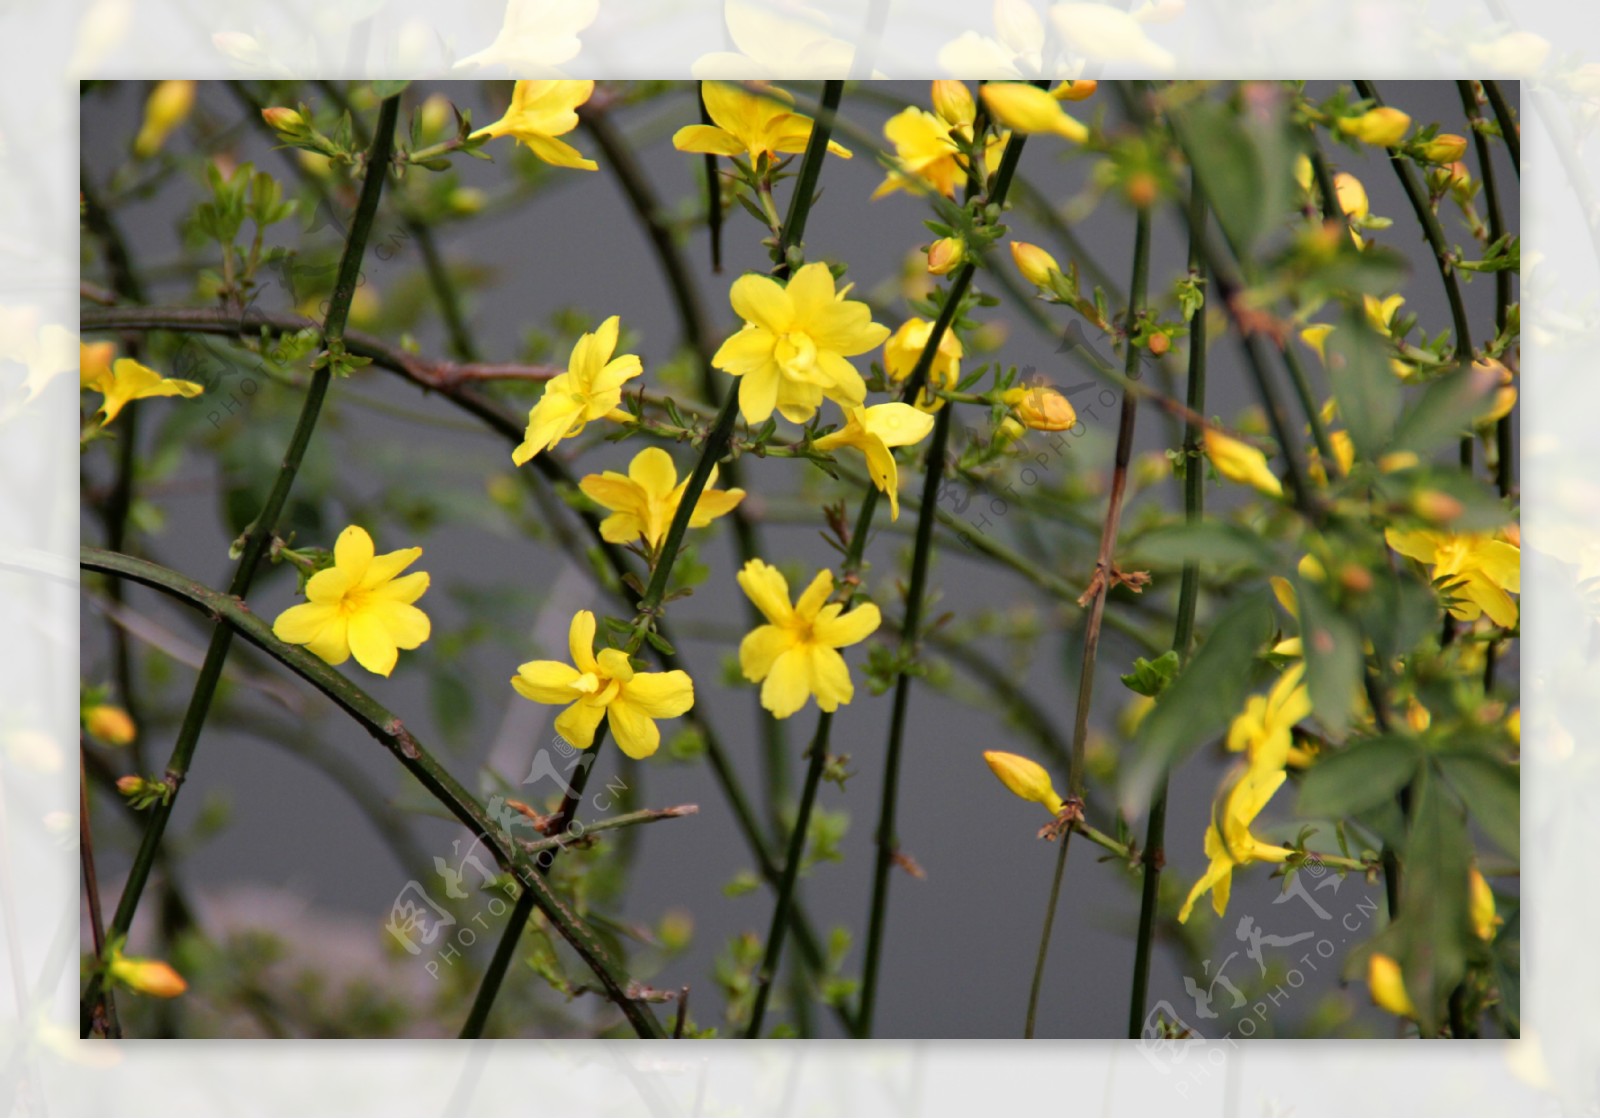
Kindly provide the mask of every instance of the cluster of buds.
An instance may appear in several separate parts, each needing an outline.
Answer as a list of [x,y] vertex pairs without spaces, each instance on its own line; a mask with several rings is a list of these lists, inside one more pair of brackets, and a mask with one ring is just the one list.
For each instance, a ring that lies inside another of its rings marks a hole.
[[135,810],[144,810],[158,803],[164,804],[169,801],[174,790],[173,786],[164,781],[152,779],[137,775],[128,775],[117,779],[116,789]]

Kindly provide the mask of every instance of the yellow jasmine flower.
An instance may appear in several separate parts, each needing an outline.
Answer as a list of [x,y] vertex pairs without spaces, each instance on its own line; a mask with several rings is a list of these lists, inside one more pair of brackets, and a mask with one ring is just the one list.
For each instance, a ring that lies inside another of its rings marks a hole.
[[1510,595],[1520,593],[1520,549],[1516,545],[1487,533],[1455,534],[1428,530],[1404,531],[1391,528],[1385,532],[1386,541],[1396,551],[1431,567],[1431,578],[1450,595],[1449,613],[1460,621],[1473,621],[1485,614],[1496,625],[1509,628],[1517,624],[1518,608]]
[[1293,744],[1292,729],[1297,722],[1310,714],[1312,708],[1308,689],[1303,682],[1305,666],[1302,661],[1287,669],[1274,684],[1266,696],[1252,695],[1247,701],[1245,710],[1232,721],[1226,739],[1227,749],[1234,752],[1245,752],[1250,769],[1264,772],[1283,769]]
[[182,994],[187,990],[187,983],[178,972],[167,963],[159,960],[124,956],[120,948],[113,948],[108,970],[109,978],[136,992],[161,998],[172,998]]
[[1209,890],[1212,894],[1213,909],[1219,917],[1225,913],[1234,868],[1258,861],[1285,862],[1291,853],[1289,849],[1260,842],[1252,835],[1249,827],[1287,777],[1282,769],[1268,770],[1252,766],[1246,769],[1225,796],[1221,827],[1214,821],[1205,832],[1204,849],[1211,862],[1206,872],[1191,890],[1178,914],[1180,924],[1187,921],[1197,900]]
[[1498,927],[1503,923],[1503,919],[1497,914],[1493,891],[1477,867],[1472,867],[1469,874],[1469,911],[1474,931],[1479,938],[1487,941],[1492,940]]
[[1461,159],[1467,149],[1467,139],[1461,135],[1442,133],[1437,135],[1431,140],[1419,146],[1419,152],[1425,160],[1439,164],[1451,164]]
[[125,746],[132,742],[137,734],[137,728],[129,713],[122,707],[110,704],[96,704],[84,714],[84,728],[93,738],[110,746]]
[[[1340,429],[1328,433],[1328,438],[1340,475],[1348,475],[1354,463],[1354,447],[1352,438],[1347,431]],[[1313,446],[1307,453],[1307,471],[1310,477],[1320,484],[1327,484],[1328,478],[1322,463],[1319,450]]]
[[874,349],[888,337],[888,328],[873,322],[867,303],[845,299],[850,286],[836,291],[832,274],[825,263],[815,262],[801,267],[785,286],[768,276],[747,273],[733,283],[729,302],[746,325],[724,342],[712,359],[715,366],[740,379],[739,401],[742,414],[749,423],[763,423],[775,409],[789,421],[803,424],[813,416],[825,395],[844,406],[865,401],[865,383],[848,358]]
[[1254,447],[1209,428],[1203,434],[1205,452],[1220,475],[1232,481],[1251,486],[1264,494],[1276,497],[1282,494],[1281,483],[1268,467],[1265,455]]
[[[680,128],[673,136],[674,147],[681,151],[727,156],[747,156],[753,163],[764,155],[771,159],[782,153],[799,153],[805,151],[813,126],[812,118],[791,109],[795,98],[788,92],[764,82],[747,83],[711,81],[702,86],[705,105],[714,125],[695,124]],[[851,158],[852,152],[830,139],[827,151],[844,159]]]
[[1054,388],[1046,385],[1039,385],[1029,389],[1018,388],[1009,391],[1004,395],[1005,402],[1012,406],[1019,421],[1026,427],[1033,430],[1056,432],[1069,430],[1077,424],[1076,411],[1066,397]]
[[1417,1012],[1405,988],[1399,964],[1391,957],[1374,951],[1369,957],[1367,978],[1373,1002],[1382,1009],[1399,1017],[1416,1018]]
[[104,413],[101,427],[109,425],[129,402],[136,399],[177,396],[192,398],[202,393],[204,387],[193,382],[165,377],[131,358],[118,358],[107,368],[104,362],[105,352],[98,347],[86,347],[81,345],[80,355],[86,363],[80,370],[80,384],[82,389],[101,393],[105,399],[99,411]]
[[170,80],[158,82],[146,101],[143,121],[133,146],[134,155],[142,159],[151,157],[159,151],[173,131],[178,128],[189,115],[194,105],[197,82],[190,80]]
[[694,705],[693,680],[684,671],[636,672],[624,650],[609,648],[594,653],[596,622],[592,611],[576,612],[569,630],[569,648],[574,665],[551,660],[522,663],[510,683],[519,694],[536,703],[569,705],[555,720],[555,730],[578,750],[591,747],[601,718],[608,718],[610,729],[620,748],[631,758],[640,759],[653,755],[659,747],[660,732],[654,720],[680,717]]
[[[650,447],[639,452],[630,463],[627,476],[611,471],[585,476],[579,483],[581,491],[613,513],[600,524],[601,535],[609,542],[622,544],[642,537],[650,548],[655,549],[664,538],[680,504],[690,479],[678,483],[676,469],[670,454],[662,448]],[[705,488],[702,492],[689,521],[690,528],[706,527],[716,518],[731,512],[745,496],[743,488],[721,491],[713,488],[718,468],[713,466]]]
[[1051,254],[1034,244],[1012,240],[1010,247],[1015,265],[1024,278],[1037,287],[1048,288],[1053,285],[1055,277],[1061,274],[1060,267]]
[[1397,146],[1410,128],[1411,119],[1406,113],[1391,107],[1377,107],[1356,116],[1343,118],[1338,121],[1339,131],[1366,143],[1387,148]]
[[306,583],[306,601],[281,612],[273,624],[273,633],[285,643],[301,645],[331,665],[340,665],[353,655],[361,666],[374,673],[388,677],[396,665],[399,649],[416,649],[431,636],[431,622],[424,612],[412,604],[427,590],[431,579],[426,572],[399,574],[423,553],[419,546],[377,556],[372,538],[364,529],[353,524],[342,531],[334,546],[334,565],[314,574]]
[[864,454],[873,483],[888,496],[891,507],[891,520],[897,520],[899,511],[897,466],[891,448],[918,443],[931,432],[934,422],[932,416],[907,404],[895,402],[865,408],[854,405],[845,408],[847,422],[844,428],[816,440],[813,446],[825,451],[844,446],[851,446]]
[[[932,335],[934,323],[914,317],[905,321],[884,344],[884,363],[887,374],[894,383],[901,384],[911,376],[922,353]],[[964,348],[952,329],[946,328],[942,333],[927,374],[926,385],[917,406],[935,412],[944,402],[933,394],[935,389],[953,390],[959,382],[959,363],[964,354]]]
[[567,370],[548,381],[540,399],[530,411],[524,441],[512,453],[513,462],[520,466],[540,452],[555,446],[563,439],[580,433],[588,422],[601,418],[621,418],[622,384],[642,374],[642,364],[638,356],[629,354],[613,357],[619,335],[619,317],[614,315],[605,320],[595,332],[582,335],[572,349]]
[[[895,165],[872,195],[873,200],[902,189],[918,194],[930,188],[947,198],[954,198],[958,185],[966,180],[968,169],[961,153],[962,145],[971,141],[976,118],[976,105],[965,85],[957,81],[937,81],[933,83],[934,113],[910,105],[884,124],[885,137],[895,146]],[[985,163],[992,169],[1003,151],[1006,137],[993,135],[985,142]]]
[[1320,360],[1326,363],[1326,339],[1336,328],[1331,324],[1316,323],[1304,327],[1300,332],[1301,339],[1316,353]]
[[598,163],[584,157],[579,151],[557,137],[572,131],[580,123],[576,109],[587,102],[592,95],[595,83],[590,80],[520,80],[515,83],[512,100],[506,113],[500,120],[473,133],[473,137],[497,138],[508,135],[527,147],[541,160],[555,166],[597,171]]
[[1065,112],[1058,101],[1047,92],[1028,83],[1012,82],[990,82],[981,87],[980,94],[992,116],[1006,126],[1022,134],[1052,133],[1077,143],[1085,142],[1089,135],[1087,127]]
[[881,620],[878,606],[867,603],[845,613],[843,603],[827,603],[835,585],[831,571],[821,571],[791,607],[788,583],[777,569],[756,558],[747,562],[737,576],[740,587],[770,622],[751,631],[741,642],[739,653],[742,672],[749,681],[762,683],[761,704],[776,718],[786,718],[797,712],[814,695],[821,710],[829,713],[852,700],[854,691],[848,667],[837,650],[864,640],[878,628]]
[[1007,789],[1024,800],[1040,803],[1054,816],[1062,811],[1065,803],[1054,788],[1048,772],[1036,762],[1018,755],[997,751],[986,751],[983,756],[987,764]]
[[1372,295],[1363,295],[1363,304],[1366,315],[1369,321],[1377,331],[1386,336],[1390,334],[1395,314],[1405,302],[1404,297],[1397,293],[1380,300]]

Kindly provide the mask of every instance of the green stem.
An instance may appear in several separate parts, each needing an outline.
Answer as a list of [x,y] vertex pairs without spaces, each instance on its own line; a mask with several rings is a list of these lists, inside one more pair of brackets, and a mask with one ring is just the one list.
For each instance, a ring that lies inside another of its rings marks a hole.
[[1033,973],[1025,1022],[1024,1038],[1031,1039],[1035,1037],[1037,1010],[1053,925],[1068,856],[1070,838],[1072,833],[1068,831],[1061,836],[1061,843],[1054,872]]
[[1516,173],[1520,179],[1520,127],[1515,115],[1496,81],[1484,80],[1482,85],[1500,128],[1502,138],[1506,144]]
[[[1152,797],[1142,858],[1143,879],[1127,1037],[1138,1040],[1143,1029],[1155,921],[1159,900],[1159,881],[1164,862],[1164,835],[1168,795],[1168,775],[1163,771]],[[1185,522],[1191,526],[1199,524],[1203,516],[1204,483],[1198,427],[1191,422],[1185,426],[1183,446]],[[1188,561],[1182,570],[1173,645],[1182,663],[1186,663],[1192,650],[1194,625],[1200,583],[1198,562]],[[1206,354],[1206,312],[1203,306],[1191,319],[1187,396],[1186,402],[1191,412],[1202,413],[1205,406]],[[1203,198],[1192,185],[1190,222],[1193,229],[1204,230],[1205,214]],[[1191,235],[1188,266],[1205,282],[1197,242]]]
[[844,86],[842,80],[828,80],[824,85],[819,107],[790,199],[788,211],[779,235],[777,247],[778,268],[776,274],[787,278],[790,266],[790,249],[803,247],[805,227],[814,198],[827,143],[833,129]]
[[808,754],[809,758],[794,826],[790,834],[782,876],[777,887],[777,897],[769,928],[762,964],[757,977],[757,990],[745,1036],[749,1039],[759,1037],[774,980],[778,972],[790,911],[803,858],[808,826],[822,774],[826,766],[828,740],[833,714],[826,711],[820,715]]
[[[85,748],[80,740],[80,861],[90,920],[92,940],[96,960],[105,960],[106,940],[94,854],[93,838],[90,820],[87,773],[84,758]],[[112,990],[108,985],[103,992],[101,1002],[104,1012],[104,1036],[112,1039],[122,1036]]]
[[[111,938],[127,936],[181,785],[185,779],[231,644],[233,629],[216,625],[164,776],[172,794],[154,806],[109,931]],[[350,305],[356,289],[362,259],[390,163],[398,97],[386,99],[380,110],[378,128],[368,153],[365,177],[323,328],[325,347],[330,350],[341,344]],[[241,599],[247,592],[271,538],[313,434],[332,374],[332,360],[314,372],[293,434],[276,479],[260,513],[244,534],[239,560],[227,593]],[[97,981],[90,980],[90,993],[96,993]]]
[[80,548],[80,564],[84,569],[130,579],[188,603],[209,614],[323,693],[389,750],[447,810],[483,841],[499,863],[515,876],[556,931],[592,969],[607,994],[643,1038],[666,1036],[647,1004],[630,993],[637,989],[635,981],[624,973],[596,934],[548,888],[532,860],[511,836],[503,834],[479,802],[434,758],[399,718],[339,672],[300,646],[290,646],[277,639],[268,623],[234,595],[223,594],[159,565],[90,547]]

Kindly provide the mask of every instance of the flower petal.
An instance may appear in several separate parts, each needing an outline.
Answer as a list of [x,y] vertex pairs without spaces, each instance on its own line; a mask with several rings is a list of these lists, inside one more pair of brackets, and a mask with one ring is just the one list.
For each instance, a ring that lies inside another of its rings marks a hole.
[[775,335],[788,332],[794,326],[795,316],[791,300],[783,287],[770,277],[754,273],[746,273],[735,280],[730,290],[730,302],[735,313],[747,322],[763,327]]
[[351,653],[361,666],[378,675],[389,676],[398,660],[398,646],[385,625],[382,616],[370,610],[363,610],[350,617],[348,637]]
[[677,718],[692,708],[694,701],[693,683],[688,674],[680,669],[664,672],[645,672],[636,674],[623,687],[623,699],[653,718]]
[[363,590],[372,590],[378,588],[396,578],[401,571],[421,557],[423,549],[419,547],[412,547],[373,557],[356,586]]
[[334,552],[336,566],[350,577],[352,584],[358,585],[365,574],[374,557],[374,544],[369,534],[361,526],[351,525],[342,531],[336,542]]
[[763,625],[751,630],[741,641],[739,652],[741,670],[745,678],[753,682],[761,682],[767,677],[775,660],[795,646],[796,638],[790,631],[775,625]]
[[751,601],[769,621],[778,626],[784,626],[794,618],[794,612],[791,606],[787,581],[779,570],[759,559],[750,559],[736,576],[740,586]]
[[838,706],[849,703],[853,697],[853,685],[846,662],[836,650],[819,645],[808,646],[812,687],[815,692],[819,708],[825,712],[835,711]]
[[745,155],[746,147],[739,139],[720,128],[707,125],[690,125],[679,129],[673,136],[673,146],[680,151],[727,156]]
[[781,379],[776,364],[770,363],[743,376],[739,388],[739,401],[741,414],[748,423],[764,423],[771,415],[777,405]]
[[823,604],[833,592],[834,580],[832,572],[826,569],[819,572],[795,602],[794,611],[796,616],[809,621],[815,619]]
[[811,693],[811,662],[805,646],[798,646],[777,657],[772,664],[761,690],[761,705],[776,718],[787,718],[804,706]]
[[563,704],[573,702],[579,693],[575,692],[573,685],[580,675],[576,669],[559,661],[542,660],[528,662],[519,666],[517,675],[510,680],[513,687],[520,695],[534,702],[549,704]]
[[772,332],[758,325],[748,324],[728,338],[719,348],[712,359],[712,365],[734,376],[741,376],[773,364],[775,337]]
[[596,728],[606,713],[606,706],[581,700],[568,706],[554,721],[554,728],[559,735],[577,749],[585,749],[593,744]]
[[416,649],[431,637],[431,621],[422,610],[408,603],[397,601],[378,600],[369,603],[363,614],[372,616],[380,622],[396,646],[401,649]]
[[641,708],[623,698],[617,698],[607,708],[611,733],[624,754],[633,759],[642,759],[653,755],[659,747],[660,731],[653,719]]
[[273,632],[281,641],[296,645],[310,645],[330,623],[340,616],[337,606],[316,602],[307,602],[290,607],[278,615],[273,624]]
[[813,625],[813,636],[817,643],[835,648],[840,648],[855,644],[865,639],[877,630],[881,624],[881,614],[877,605],[870,603],[864,603],[841,615],[841,604],[833,604],[823,607]]
[[677,472],[671,455],[664,449],[657,447],[649,447],[639,452],[629,465],[629,478],[643,490],[647,497],[658,501],[667,497],[677,485]]

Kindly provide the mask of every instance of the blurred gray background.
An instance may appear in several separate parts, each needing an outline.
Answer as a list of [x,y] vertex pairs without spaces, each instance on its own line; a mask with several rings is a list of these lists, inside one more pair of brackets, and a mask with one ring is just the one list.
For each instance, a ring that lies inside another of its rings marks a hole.
[[[306,466],[307,476],[335,476],[383,551],[421,543],[435,637],[384,681],[349,665],[345,671],[403,717],[468,786],[487,793],[521,781],[555,711],[522,701],[505,683],[520,661],[564,654],[566,622],[575,608],[609,608],[563,553],[512,533],[485,494],[485,479],[510,473],[509,447],[450,406],[385,373],[369,370],[336,385]],[[898,817],[902,848],[926,870],[925,880],[895,875],[876,1028],[880,1037],[1018,1037],[1056,849],[1034,838],[1044,812],[1009,795],[982,764],[982,750],[1039,751],[989,709],[947,689],[915,687]],[[184,883],[216,922],[266,924],[290,942],[359,970],[392,951],[382,927],[408,879],[441,893],[430,865],[406,865],[335,785],[302,759],[263,740],[311,731],[302,748],[334,752],[378,798],[409,808],[423,803],[411,781],[374,741],[264,659],[237,645],[232,663],[298,697],[295,710],[246,689],[241,701],[268,713],[259,735],[220,725],[207,728],[169,834],[182,845],[209,804],[227,804],[226,827],[184,850]],[[603,158],[600,173],[560,171],[524,204],[439,228],[440,252],[482,279],[467,298],[471,327],[486,360],[511,360],[559,308],[622,316],[651,377],[678,345],[679,321],[639,223]],[[661,989],[692,985],[695,1018],[713,1024],[720,1009],[712,965],[731,935],[767,930],[770,890],[725,896],[723,885],[755,865],[704,763],[670,764],[664,753],[628,772],[645,805],[699,803],[699,815],[645,829],[620,919],[651,926],[670,908],[694,914],[694,943],[648,981]],[[1292,1035],[1320,1020],[1326,1033],[1382,1034],[1391,1020],[1368,1009],[1364,983],[1339,991],[1339,950],[1259,1016],[1215,986],[1216,1020],[1199,1019],[1186,977],[1205,990],[1220,972],[1244,990],[1263,979],[1234,930],[1242,917],[1283,938],[1328,930],[1383,896],[1357,879],[1315,893],[1325,919],[1255,866],[1235,876],[1233,900],[1206,961],[1158,948],[1149,992],[1206,1036]],[[1094,1038],[1124,1035],[1138,897],[1135,882],[1084,841],[1074,846],[1055,930],[1038,1035]],[[804,881],[804,900],[815,923],[861,931],[843,970],[858,975],[871,885],[872,839],[890,700],[866,691],[861,647],[849,653],[858,697],[835,723],[832,750],[852,758],[847,791],[824,785],[821,807],[850,814],[843,861],[817,865]],[[856,159],[827,161],[806,241],[808,258],[845,262],[860,293],[892,292],[907,252],[928,242],[926,204],[902,193],[868,205],[883,169],[855,144]],[[727,686],[721,668],[744,626],[731,535],[721,526],[698,546],[711,577],[670,615],[692,670],[697,693],[754,792],[761,786],[753,688]],[[1010,672],[1069,739],[1078,661],[1076,610],[1058,611],[1022,579],[946,546],[935,557],[936,614],[1031,606],[1051,630]],[[165,521],[158,534],[136,536],[139,551],[215,586],[231,572],[213,454],[192,454],[149,498]],[[118,213],[153,303],[197,304],[176,223],[202,192],[181,172]],[[700,158],[673,150],[670,132],[698,119],[692,84],[615,115],[668,208],[693,212]],[[1398,183],[1382,156],[1326,149],[1366,185],[1373,211],[1397,222],[1380,240],[1414,259],[1404,296],[1430,334],[1449,324],[1444,294]],[[1224,759],[1205,751],[1175,774],[1167,834],[1168,877],[1184,894],[1205,865],[1200,842]],[[148,84],[122,83],[83,98],[82,160],[88,176],[103,184],[126,159]],[[739,210],[727,215],[723,275],[711,274],[707,233],[697,227],[683,249],[719,331],[735,327],[726,287],[742,270],[769,267],[758,226]],[[399,464],[460,495],[460,508],[421,533],[384,519],[382,475]],[[984,314],[1008,331],[997,358],[1070,385],[1089,378],[1010,305]],[[391,212],[381,219],[365,277],[381,300],[417,288],[418,251]],[[1133,222],[1128,208],[1108,197],[1075,232],[1119,285],[1126,285]],[[1059,203],[1082,190],[1090,164],[1046,140],[1029,143],[1021,175]],[[1381,82],[1384,97],[1422,123],[1467,132],[1453,83]],[[1093,726],[1115,744],[1114,717],[1130,696],[1117,679],[1137,650],[1110,630],[1102,646]],[[1207,411],[1231,418],[1253,403],[1233,338],[1214,340]],[[1116,405],[1090,413],[1076,396],[1088,430],[1051,469],[1104,475],[1110,468]],[[927,104],[921,82],[848,88],[841,114],[876,137],[898,98]],[[834,564],[812,521],[763,525],[768,559]],[[204,647],[197,618],[138,588],[128,590],[130,609],[164,629],[171,648]],[[426,679],[440,656],[477,701],[467,727],[441,727]],[[502,621],[522,639],[445,640],[468,622],[455,588],[500,596]],[[1151,291],[1166,294],[1184,267],[1186,236],[1166,208],[1155,219]],[[806,465],[746,460],[749,511],[798,490]],[[498,117],[508,83],[420,84],[407,100],[442,89],[481,125]],[[82,622],[84,679],[109,678],[104,618],[86,601]],[[99,853],[109,906],[125,870],[130,832],[107,821]],[[457,159],[463,182],[493,193],[507,186],[510,141],[494,142],[495,164]],[[464,830],[450,821],[415,817],[416,851],[449,860]],[[889,577],[909,538],[881,532],[869,549],[879,601],[891,605]],[[281,570],[259,580],[250,602],[268,618],[295,601],[292,580]],[[288,168],[253,129],[239,127],[236,154],[288,179]],[[575,473],[624,468],[638,444],[602,444],[572,464]],[[199,113],[225,123],[242,115],[228,90],[204,84]],[[151,773],[169,751],[178,710],[148,725]],[[1483,278],[1465,288],[1474,324],[1492,323],[1493,281]],[[445,357],[447,340],[431,305],[415,340],[423,354]],[[1138,450],[1173,445],[1158,412],[1141,411]],[[1055,567],[1067,581],[1083,584],[1094,561],[1092,541]],[[1278,976],[1317,941],[1263,950]],[[207,399],[147,406],[143,435],[175,409],[202,410]],[[796,760],[815,720],[812,706],[787,723]],[[254,439],[248,406],[220,429],[230,442]],[[1509,161],[1497,167],[1513,232],[1520,227]],[[427,996],[423,957],[389,963]],[[616,774],[620,753],[608,744],[590,789]],[[193,670],[179,667],[164,695],[182,705]],[[1063,253],[1019,213],[1013,234]],[[1073,111],[1119,113],[1109,88]],[[469,953],[481,966],[500,930],[494,921]],[[97,246],[85,242],[85,278],[104,276]],[[337,246],[338,230],[312,227],[303,242]],[[1170,482],[1144,491],[1138,503],[1174,500]],[[974,646],[1008,666],[1006,645],[983,640]],[[458,1020],[418,1024],[417,1029],[454,1035]],[[1468,245],[1466,227],[1446,215],[1450,239]],[[583,129],[565,138],[600,159]],[[97,522],[84,519],[84,542],[102,543]],[[792,83],[802,105],[815,102],[813,86]],[[835,1022],[819,1010],[817,1028],[835,1037]],[[289,309],[276,288],[261,305]],[[1288,820],[1287,797],[1267,815]],[[1103,798],[1095,824],[1111,828]],[[1069,312],[1045,309],[1064,328]],[[299,238],[303,216],[283,228]]]

